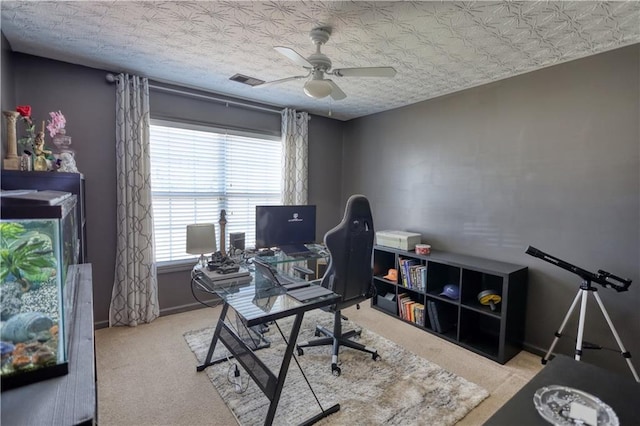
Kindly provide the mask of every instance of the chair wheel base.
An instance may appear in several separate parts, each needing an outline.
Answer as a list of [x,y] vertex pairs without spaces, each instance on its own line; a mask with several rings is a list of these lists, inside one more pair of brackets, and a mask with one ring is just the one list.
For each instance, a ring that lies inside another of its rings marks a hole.
[[341,369],[335,364],[333,364],[331,365],[332,373],[335,377],[336,375],[336,377],[341,375]]
[[377,353],[372,354],[372,359],[375,361],[381,360],[381,356],[376,352]]
[[304,355],[304,352],[302,348],[298,347],[297,348],[296,347],[298,356],[300,356]]

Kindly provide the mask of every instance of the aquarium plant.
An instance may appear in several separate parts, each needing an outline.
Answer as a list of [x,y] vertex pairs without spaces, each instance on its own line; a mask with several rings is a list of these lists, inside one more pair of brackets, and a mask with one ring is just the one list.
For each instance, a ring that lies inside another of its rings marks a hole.
[[0,282],[4,283],[11,275],[19,283],[23,291],[29,291],[35,283],[46,282],[52,275],[52,268],[56,268],[56,262],[52,254],[51,243],[45,235],[31,236],[26,233],[23,225],[15,222],[0,223]]

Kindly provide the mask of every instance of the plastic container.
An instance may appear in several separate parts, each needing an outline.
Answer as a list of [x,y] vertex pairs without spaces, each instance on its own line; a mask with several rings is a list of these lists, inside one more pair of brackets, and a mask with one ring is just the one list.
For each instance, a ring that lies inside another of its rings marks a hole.
[[430,254],[431,250],[431,246],[427,244],[416,244],[415,249],[416,254],[426,255]]

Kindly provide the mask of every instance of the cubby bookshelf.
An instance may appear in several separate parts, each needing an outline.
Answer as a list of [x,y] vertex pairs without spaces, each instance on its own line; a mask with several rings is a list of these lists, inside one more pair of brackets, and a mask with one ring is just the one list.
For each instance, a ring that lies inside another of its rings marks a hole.
[[[482,258],[434,250],[428,255],[421,255],[411,252],[378,245],[374,248],[374,273],[373,280],[377,293],[371,303],[374,308],[419,328],[495,361],[503,365],[522,349],[525,328],[528,267]],[[489,289],[503,299],[492,307],[479,303],[478,294]],[[459,297],[453,300],[441,294],[445,286],[450,284],[458,285]],[[424,315],[413,316],[413,321],[407,318],[406,309],[415,306],[424,307]],[[430,303],[439,320],[440,333],[433,323],[427,309]],[[398,282],[385,278],[391,268],[398,270]],[[403,260],[413,266],[414,271],[402,270]],[[413,280],[402,279],[407,271]],[[426,274],[420,271],[426,268]]]

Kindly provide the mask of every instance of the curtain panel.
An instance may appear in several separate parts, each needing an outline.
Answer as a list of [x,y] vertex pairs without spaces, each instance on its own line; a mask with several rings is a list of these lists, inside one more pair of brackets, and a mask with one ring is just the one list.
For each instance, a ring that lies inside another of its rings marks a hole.
[[307,112],[296,112],[295,110],[286,108],[282,112],[283,163],[283,187],[282,200],[284,205],[302,205],[307,204],[308,198],[308,123],[309,117]]
[[157,273],[154,257],[153,221],[151,199],[150,162],[149,148],[150,138],[149,86],[148,79],[121,73],[116,80],[116,127],[117,207],[117,240],[115,274],[109,316],[109,326],[135,326],[141,323],[149,323],[159,316]]

